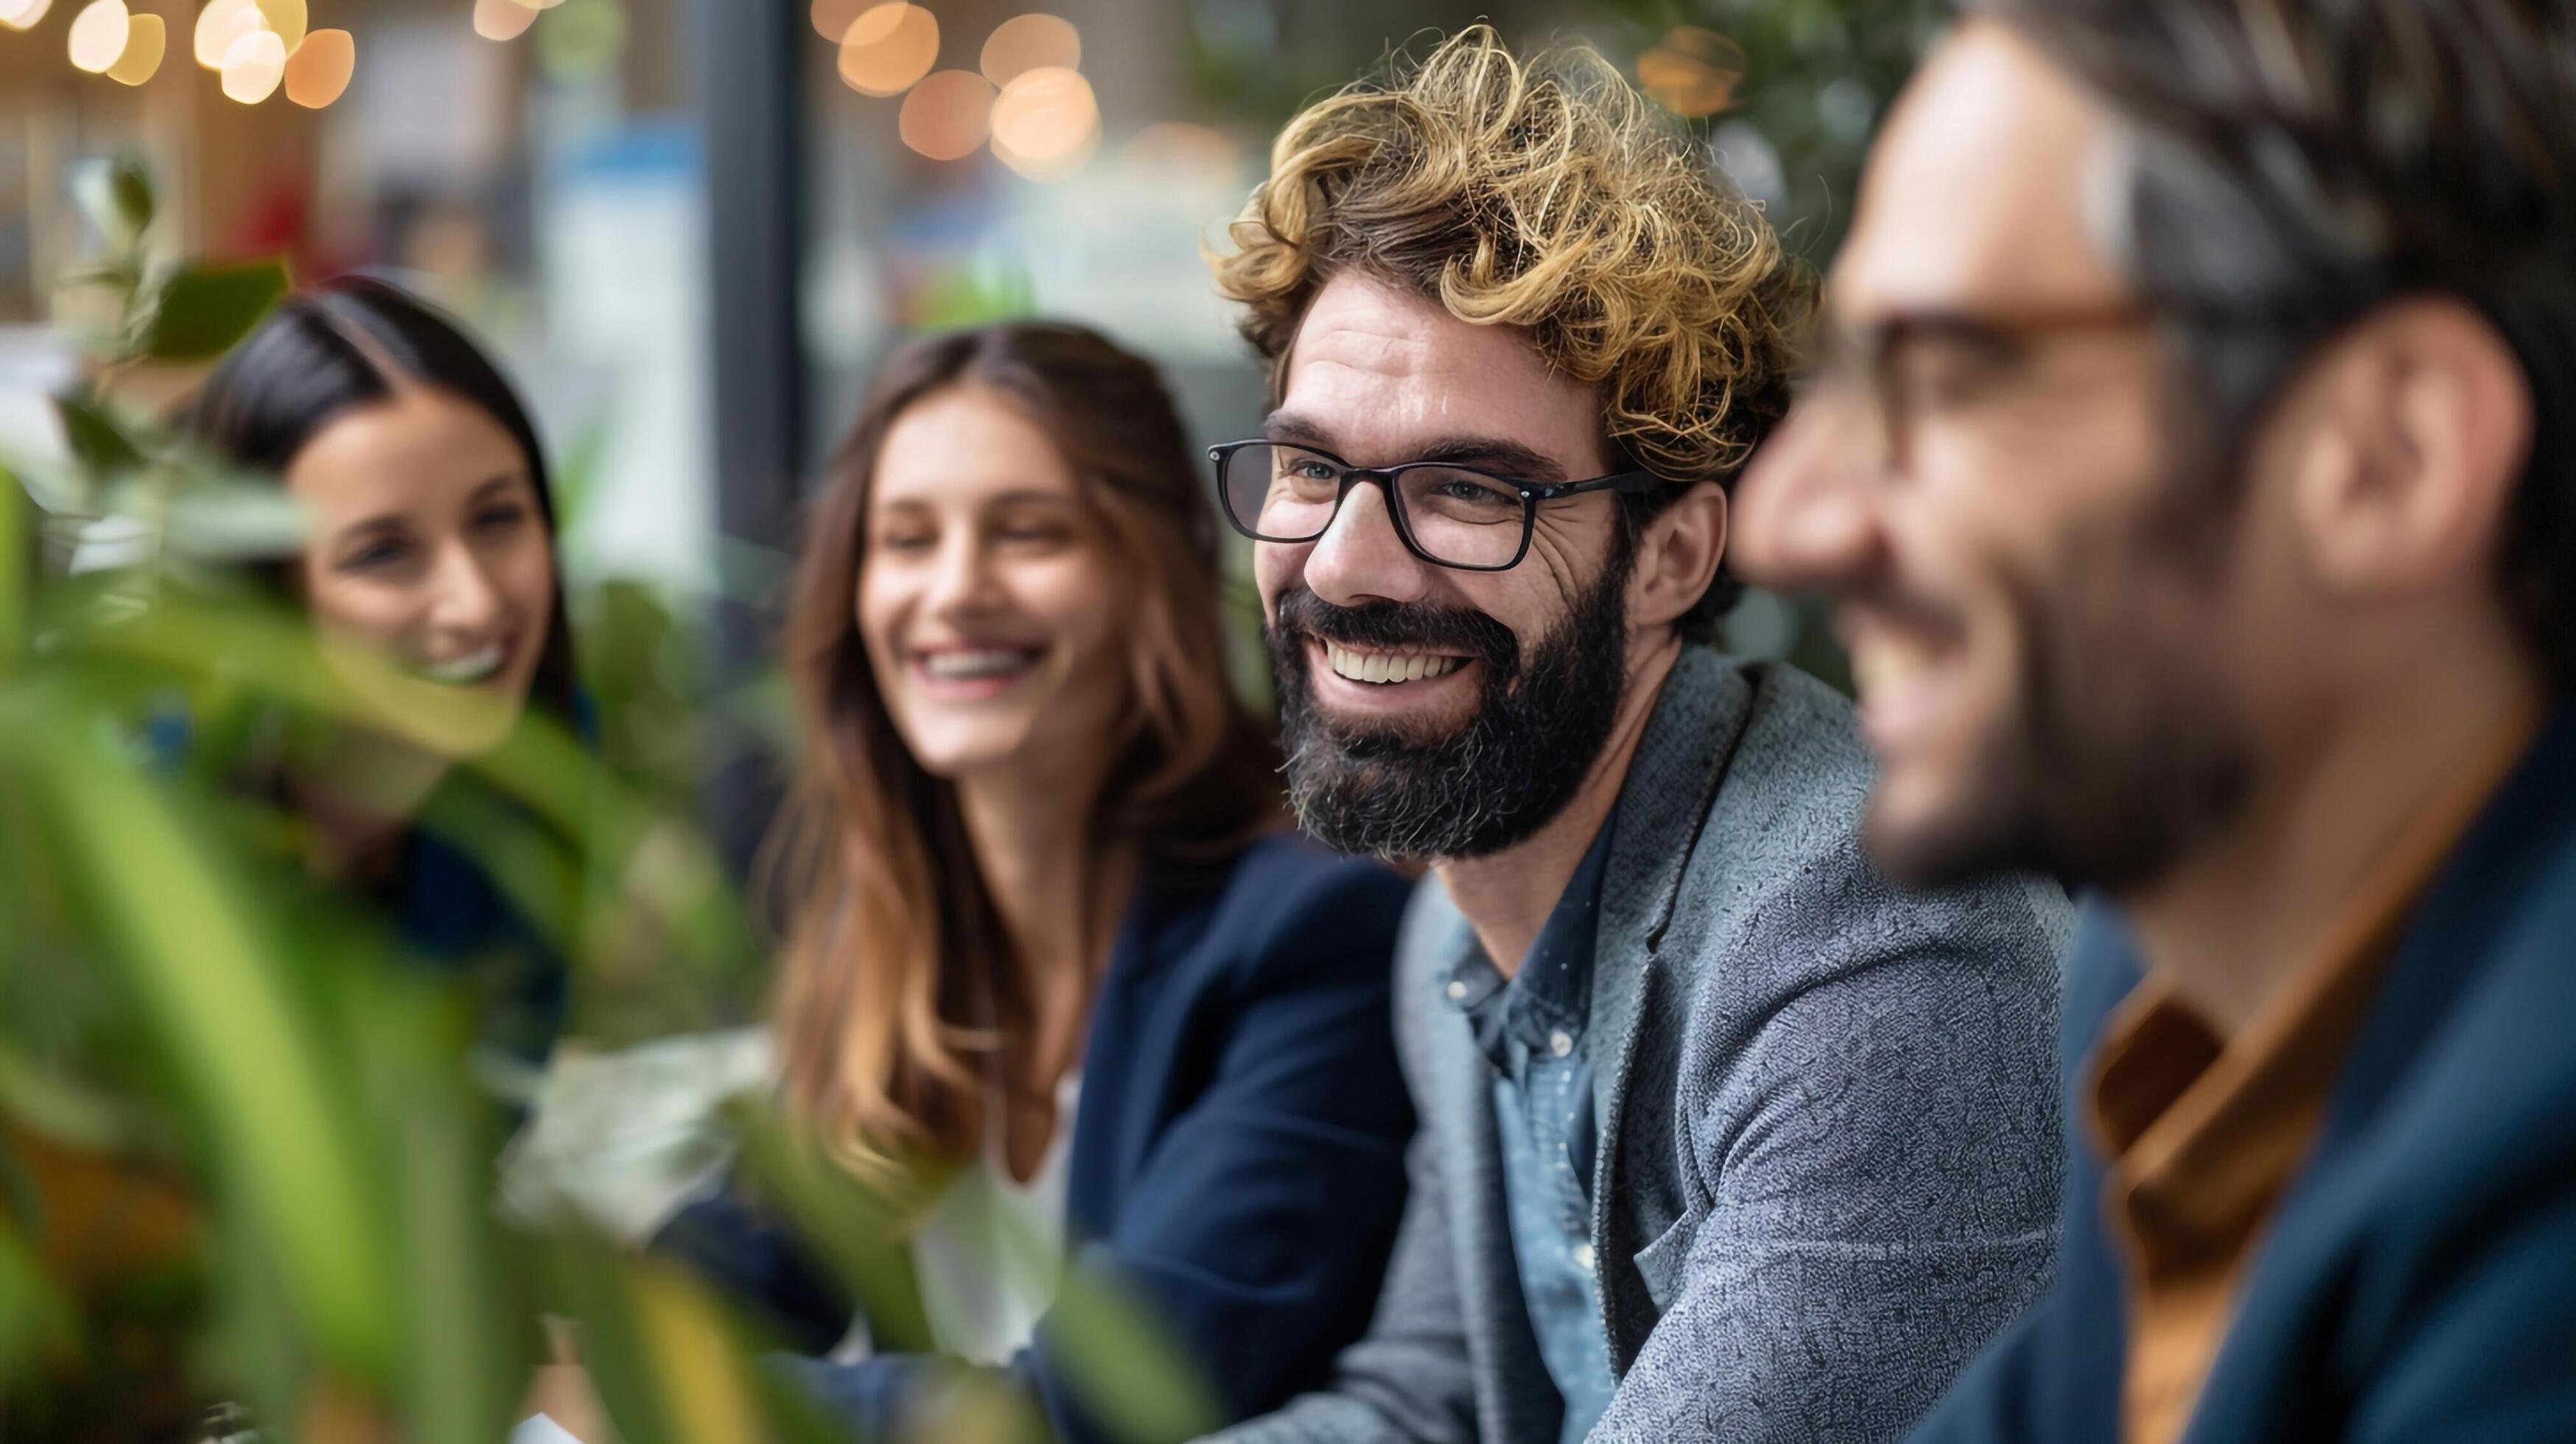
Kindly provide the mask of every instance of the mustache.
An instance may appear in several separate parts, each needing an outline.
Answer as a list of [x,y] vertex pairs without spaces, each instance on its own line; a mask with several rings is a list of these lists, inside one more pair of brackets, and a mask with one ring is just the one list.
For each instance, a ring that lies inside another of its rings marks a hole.
[[1273,631],[1281,641],[1301,634],[1346,647],[1367,650],[1419,649],[1469,656],[1486,663],[1491,676],[1506,677],[1516,671],[1520,658],[1520,641],[1509,628],[1491,616],[1471,608],[1418,603],[1373,602],[1355,608],[1328,603],[1303,587],[1283,593],[1277,600]]

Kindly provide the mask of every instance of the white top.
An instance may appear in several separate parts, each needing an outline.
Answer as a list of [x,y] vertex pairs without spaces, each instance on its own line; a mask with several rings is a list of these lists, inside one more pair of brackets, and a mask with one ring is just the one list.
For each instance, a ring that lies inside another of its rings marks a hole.
[[[1080,1093],[1080,1071],[1070,1069],[1057,1088],[1055,1130],[1037,1171],[1025,1185],[1010,1176],[1002,1127],[997,1120],[988,1130],[984,1156],[956,1180],[908,1244],[933,1340],[941,1353],[979,1364],[1002,1367],[1032,1342],[1035,1326],[1055,1302],[1064,1262],[1066,1201],[1071,1139]],[[864,1358],[871,1349],[862,1318],[829,1357],[845,1363]]]

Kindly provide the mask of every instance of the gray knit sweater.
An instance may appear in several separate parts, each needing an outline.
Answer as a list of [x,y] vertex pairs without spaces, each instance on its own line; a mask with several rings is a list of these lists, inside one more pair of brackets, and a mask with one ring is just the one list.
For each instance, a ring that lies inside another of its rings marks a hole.
[[[2055,886],[2016,878],[1932,895],[1902,892],[1866,863],[1856,837],[1872,770],[1846,701],[1792,669],[1690,649],[1670,674],[1622,790],[1603,893],[1592,1000],[1599,1129],[1592,1232],[1618,1394],[1593,1441],[1875,1440],[1897,1437],[2048,1280],[2061,1175],[2055,1034],[2058,960],[2072,917]],[[1421,1126],[1410,1155],[1411,1196],[1370,1333],[1342,1355],[1332,1385],[1223,1436],[1227,1444],[1362,1444],[1397,1440],[1553,1444],[1560,1412],[1519,1297],[1486,1060],[1440,987],[1472,937],[1436,879],[1418,891],[1398,950],[1397,1031]]]

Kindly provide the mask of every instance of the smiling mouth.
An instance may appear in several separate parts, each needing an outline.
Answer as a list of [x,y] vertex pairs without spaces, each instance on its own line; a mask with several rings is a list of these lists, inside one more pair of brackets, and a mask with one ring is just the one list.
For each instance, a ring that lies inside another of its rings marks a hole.
[[419,664],[412,669],[415,675],[425,680],[445,686],[470,687],[490,681],[502,671],[510,658],[510,649],[500,643],[495,642],[453,659]]
[[1424,653],[1398,653],[1361,651],[1323,640],[1327,663],[1335,674],[1352,681],[1378,685],[1393,685],[1435,679],[1464,667],[1470,659],[1462,656]]
[[918,653],[915,662],[926,676],[937,681],[967,682],[1004,680],[1018,677],[1033,668],[1043,655],[1043,649],[1011,648],[975,648]]

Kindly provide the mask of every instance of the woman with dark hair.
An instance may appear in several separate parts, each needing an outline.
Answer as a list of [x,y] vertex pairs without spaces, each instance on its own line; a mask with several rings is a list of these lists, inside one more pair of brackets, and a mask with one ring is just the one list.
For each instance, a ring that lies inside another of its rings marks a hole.
[[802,1365],[820,1393],[871,1432],[902,1420],[926,1381],[963,1361],[1009,1371],[1063,1439],[1097,1436],[1048,1315],[1066,1270],[1114,1278],[1156,1316],[1239,1418],[1315,1384],[1368,1319],[1399,1209],[1411,1113],[1390,1040],[1389,960],[1406,884],[1373,864],[1326,855],[1284,832],[1274,743],[1227,686],[1214,521],[1170,401],[1150,364],[1077,327],[1018,322],[917,342],[885,366],[810,525],[786,646],[806,739],[800,804],[781,836],[797,918],[778,984],[775,1036],[786,1094],[849,1172],[907,1205],[906,1245],[941,1361],[880,1351],[790,1242],[729,1193],[685,1212],[660,1240],[761,1300],[822,1359]]
[[530,419],[508,382],[456,325],[404,291],[379,281],[351,277],[285,301],[215,369],[181,417],[191,435],[251,472],[276,478],[308,514],[302,548],[265,569],[267,578],[310,619],[340,715],[327,725],[304,719],[287,728],[248,780],[295,821],[296,846],[314,875],[355,889],[386,911],[408,952],[462,971],[478,996],[478,1039],[526,1062],[543,1058],[561,1021],[566,968],[548,933],[566,925],[572,900],[531,884],[504,894],[489,870],[456,844],[459,835],[489,836],[501,800],[457,782],[458,765],[492,754],[529,718],[571,725],[576,691],[543,452]]

